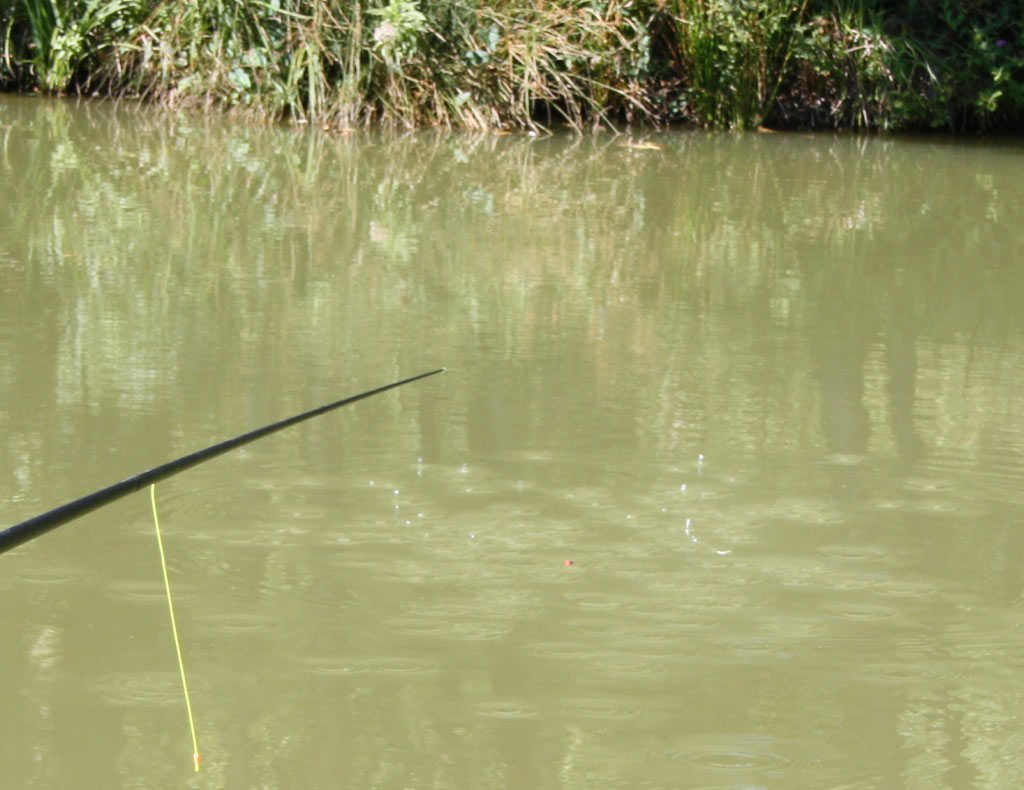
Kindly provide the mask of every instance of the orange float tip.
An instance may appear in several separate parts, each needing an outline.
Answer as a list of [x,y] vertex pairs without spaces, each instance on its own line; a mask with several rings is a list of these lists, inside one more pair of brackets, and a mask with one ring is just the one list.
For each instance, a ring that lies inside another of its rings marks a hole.
[[199,772],[202,761],[202,755],[197,752],[193,754],[193,758],[194,768],[195,772]]

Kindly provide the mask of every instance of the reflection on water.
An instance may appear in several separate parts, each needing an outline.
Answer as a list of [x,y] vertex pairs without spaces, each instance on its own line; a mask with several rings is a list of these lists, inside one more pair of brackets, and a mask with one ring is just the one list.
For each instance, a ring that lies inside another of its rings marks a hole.
[[1021,522],[1024,505],[1024,310],[1022,163],[1019,145],[788,135],[660,134],[657,149],[624,145],[617,137],[320,136],[107,105],[4,98],[0,117],[0,225],[0,476],[8,523],[210,442],[331,399],[442,364],[450,371],[252,446],[161,485],[161,505],[205,768],[193,778],[183,705],[174,705],[174,665],[146,502],[127,500],[3,557],[0,645],[8,726],[0,757],[15,786],[240,787],[1014,786],[1020,782]]

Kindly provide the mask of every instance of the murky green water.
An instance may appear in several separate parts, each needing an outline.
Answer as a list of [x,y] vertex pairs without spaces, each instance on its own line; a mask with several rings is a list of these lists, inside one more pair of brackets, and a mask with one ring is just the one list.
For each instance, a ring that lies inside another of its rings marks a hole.
[[159,485],[158,494],[204,769],[196,775],[147,498],[141,493],[0,557],[0,759],[6,787],[389,788],[1016,787],[1024,780],[1024,583],[1024,150],[1019,144],[767,135],[666,134],[639,139],[433,136],[337,139],[96,105],[4,98],[0,103],[0,527],[224,437],[359,390],[444,364],[449,372],[297,427]]

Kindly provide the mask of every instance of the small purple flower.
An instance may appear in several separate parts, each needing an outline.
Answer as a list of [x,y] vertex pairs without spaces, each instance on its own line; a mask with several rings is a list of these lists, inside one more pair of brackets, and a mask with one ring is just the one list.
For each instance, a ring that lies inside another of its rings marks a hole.
[[1005,39],[1001,38],[995,41],[995,46],[1000,49],[1006,46],[1007,42]]

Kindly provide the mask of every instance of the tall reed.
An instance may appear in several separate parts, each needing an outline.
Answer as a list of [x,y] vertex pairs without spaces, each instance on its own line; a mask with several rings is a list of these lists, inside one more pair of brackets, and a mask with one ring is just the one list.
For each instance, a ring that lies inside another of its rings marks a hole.
[[679,46],[688,80],[684,93],[690,115],[703,125],[736,128],[749,128],[761,125],[771,111],[804,28],[804,16],[808,0],[768,0],[677,0],[674,7]]

